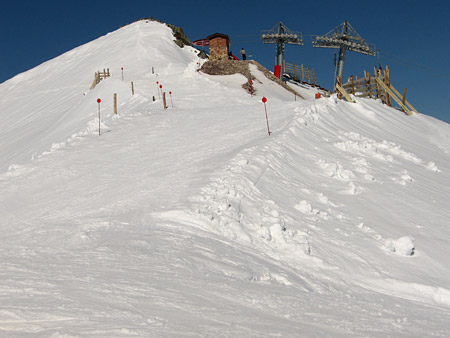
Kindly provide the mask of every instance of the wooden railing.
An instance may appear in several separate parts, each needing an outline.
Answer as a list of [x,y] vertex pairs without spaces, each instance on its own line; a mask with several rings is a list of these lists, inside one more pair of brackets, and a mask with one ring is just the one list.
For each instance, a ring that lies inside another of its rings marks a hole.
[[374,75],[372,78],[371,74],[364,70],[364,77],[360,78],[356,77],[352,75],[345,84],[342,85],[347,92],[352,94],[358,97],[379,98],[383,100],[383,102],[387,103],[388,99],[385,92],[383,88],[377,83],[376,78],[379,78],[389,86],[390,84],[389,67],[385,71],[385,75],[383,75],[381,69],[374,68]]
[[391,83],[389,66],[386,66],[385,70],[374,68],[374,74],[373,76],[365,70],[364,77],[360,78],[351,76],[345,84],[341,84],[339,78],[337,78],[336,85],[336,91],[339,98],[345,97],[347,101],[355,102],[348,94],[352,94],[356,97],[360,97],[381,99],[384,104],[392,107],[392,98],[406,114],[410,115],[414,112],[418,112],[406,99],[406,87],[404,90],[402,95],[397,91]]
[[288,75],[294,80],[316,86],[316,80],[315,73],[314,69],[310,69],[309,67],[304,67],[303,64],[299,65],[297,65],[294,63],[291,64],[284,61],[283,62],[283,73]]
[[103,72],[99,71],[95,73],[94,80],[90,88],[91,90],[104,79],[105,79],[108,77],[110,77],[110,73],[109,68],[107,70],[103,69]]

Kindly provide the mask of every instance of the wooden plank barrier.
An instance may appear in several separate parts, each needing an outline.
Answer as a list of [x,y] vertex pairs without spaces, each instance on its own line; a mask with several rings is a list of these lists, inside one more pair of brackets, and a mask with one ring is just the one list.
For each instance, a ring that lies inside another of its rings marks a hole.
[[339,99],[342,99],[342,95],[348,102],[355,103],[355,102],[350,96],[341,84],[341,80],[339,76],[337,76],[336,79],[335,90],[336,88],[337,95]]
[[[402,103],[408,107],[409,107],[412,112],[418,112],[406,99],[406,89],[405,87],[404,92],[402,99]],[[391,90],[399,97],[401,97],[400,93],[391,85]]]
[[107,69],[103,69],[103,72],[100,71],[96,72],[95,71],[94,80],[90,88],[90,90],[91,90],[104,79],[105,79],[108,77],[110,77],[110,72],[109,68]]
[[306,83],[310,84],[311,85],[316,86],[316,81],[315,70],[308,67],[304,67],[303,63],[299,66],[294,63],[291,64],[284,61],[283,62],[283,73],[287,74],[292,77],[292,79]]
[[412,115],[412,111],[405,105],[403,104],[401,99],[398,97],[401,97],[400,95],[398,96],[392,90],[392,88],[389,88],[388,85],[383,82],[380,78],[376,78],[377,81],[382,88],[386,91],[389,96],[389,98],[392,97],[400,106],[405,113],[409,115]]
[[[406,87],[403,92],[403,95],[398,92],[391,83],[389,66],[386,66],[384,71],[380,68],[374,67],[374,78],[366,70],[364,73],[364,77],[362,78],[351,76],[346,83],[342,85],[339,83],[343,90],[357,97],[364,97],[381,99],[384,104],[392,107],[392,99],[399,105],[403,112],[410,115],[414,112],[418,112],[406,99]],[[336,92],[340,95],[340,89],[336,86]]]

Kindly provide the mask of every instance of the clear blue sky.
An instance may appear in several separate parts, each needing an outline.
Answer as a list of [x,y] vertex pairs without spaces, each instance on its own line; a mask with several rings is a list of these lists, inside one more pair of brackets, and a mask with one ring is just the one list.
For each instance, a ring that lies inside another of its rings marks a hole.
[[[272,70],[275,59],[275,45],[264,45],[260,39],[261,30],[269,30],[281,21],[291,30],[304,33],[305,46],[287,46],[285,57],[286,61],[315,68],[318,84],[331,89],[333,82],[334,68],[333,64],[334,50],[313,48],[310,36],[324,34],[347,19],[350,23],[367,42],[375,44],[380,51],[382,66],[388,64],[391,68],[391,81],[399,91],[408,88],[407,98],[419,111],[450,123],[450,0],[331,1],[325,0],[308,1],[290,0],[266,1],[238,1],[234,0],[220,1],[129,0],[53,1],[16,0],[3,3],[0,13],[1,68],[0,73],[0,83],[59,55],[138,19],[151,17],[182,27],[190,40],[200,39],[217,32],[229,35],[231,39],[231,48],[237,55],[242,46],[256,60]],[[352,74],[361,76],[364,70],[372,70],[378,63],[378,58],[347,52],[344,79]]]

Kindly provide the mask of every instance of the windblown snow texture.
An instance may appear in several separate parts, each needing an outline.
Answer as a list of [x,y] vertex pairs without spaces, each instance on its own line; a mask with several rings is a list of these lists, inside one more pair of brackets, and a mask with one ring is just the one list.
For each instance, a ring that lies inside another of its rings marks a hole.
[[[450,236],[448,198],[450,194],[450,125],[422,114],[408,116],[375,100],[359,99],[353,104],[337,100],[335,96],[314,100],[316,89],[290,84],[307,99],[301,100],[268,79],[255,67],[251,67],[257,96],[251,96],[240,86],[248,80],[241,75],[211,76],[197,72],[199,60],[193,47],[178,48],[168,26],[155,22],[141,21],[124,27],[0,84],[0,336],[15,337],[401,337],[450,336]],[[89,91],[95,72],[109,67],[111,76]],[[159,84],[166,93],[172,91],[173,108],[164,109],[158,93]],[[262,96],[268,97],[267,108],[272,134],[268,137]],[[101,136],[98,136],[98,111],[97,98],[101,98]],[[113,115],[113,92],[118,95],[118,115]]]

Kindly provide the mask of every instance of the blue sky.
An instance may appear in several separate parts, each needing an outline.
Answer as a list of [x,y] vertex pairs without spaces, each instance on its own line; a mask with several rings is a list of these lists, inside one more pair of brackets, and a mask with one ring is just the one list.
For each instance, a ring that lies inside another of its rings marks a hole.
[[0,28],[1,56],[0,83],[59,55],[138,19],[151,17],[182,27],[191,41],[202,38],[217,32],[229,35],[231,40],[231,48],[236,55],[242,47],[257,61],[272,70],[275,60],[275,45],[264,45],[260,39],[261,31],[270,29],[282,21],[290,30],[304,33],[305,46],[287,46],[285,57],[286,61],[315,68],[318,83],[327,89],[333,86],[334,68],[333,64],[334,50],[313,48],[311,42],[311,35],[323,35],[347,19],[350,23],[367,42],[375,44],[380,53],[380,58],[360,55],[352,52],[347,52],[344,79],[351,75],[362,75],[364,70],[371,70],[379,63],[391,66],[391,82],[400,91],[407,87],[407,99],[421,112],[450,123],[450,0],[368,1],[346,1],[342,2],[323,0],[310,1],[290,0],[266,1],[204,1],[144,0],[38,1],[15,0],[3,4],[0,13]]

